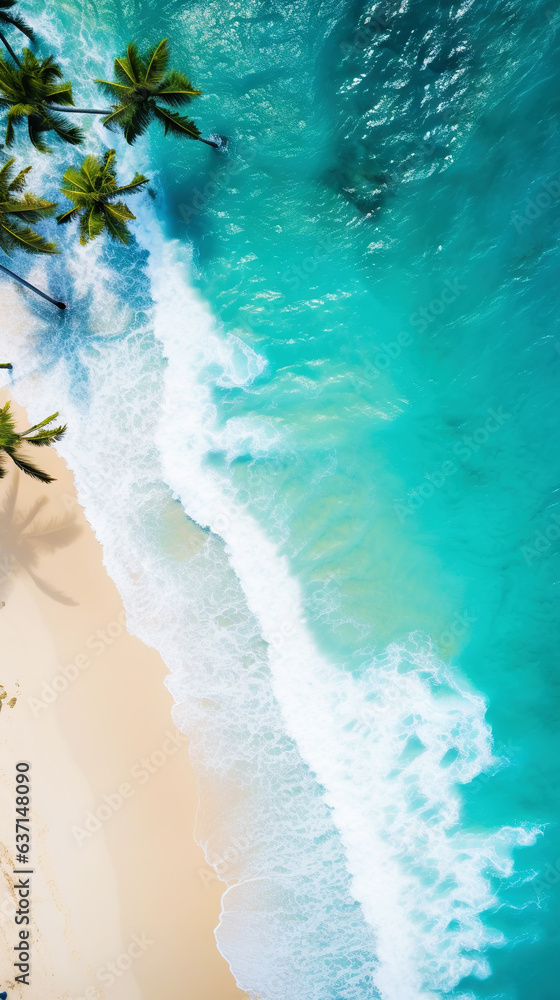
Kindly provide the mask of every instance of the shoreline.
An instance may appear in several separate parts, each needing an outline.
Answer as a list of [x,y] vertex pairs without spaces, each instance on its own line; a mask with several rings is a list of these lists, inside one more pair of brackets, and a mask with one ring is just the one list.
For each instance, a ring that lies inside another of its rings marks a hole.
[[[46,487],[11,469],[0,485],[0,667],[0,683],[6,692],[0,712],[1,777],[0,784],[0,840],[3,850],[0,908],[1,989],[10,989],[10,996],[25,996],[26,985],[15,985],[10,969],[18,932],[14,919],[15,792],[13,782],[17,761],[30,761],[32,898],[30,952],[32,994],[71,1000],[151,1000],[163,992],[167,1000],[184,1000],[185,994],[205,1000],[242,1000],[246,996],[238,987],[214,939],[224,889],[193,838],[198,798],[195,775],[188,757],[188,741],[171,719],[172,698],[163,683],[167,671],[159,654],[126,631],[122,599],[103,566],[102,551],[76,497],[71,473],[53,448],[32,449],[34,459],[57,480]],[[14,403],[19,423],[26,421],[21,408]],[[3,389],[2,403],[11,395]]]

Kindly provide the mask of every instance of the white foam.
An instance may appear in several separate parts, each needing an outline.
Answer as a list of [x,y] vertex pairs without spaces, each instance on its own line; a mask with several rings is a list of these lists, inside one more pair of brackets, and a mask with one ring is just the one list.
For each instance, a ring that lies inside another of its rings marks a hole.
[[497,904],[488,879],[489,873],[507,875],[512,871],[511,847],[534,840],[535,833],[510,828],[494,833],[471,832],[460,829],[460,800],[455,783],[469,781],[493,762],[483,699],[462,686],[428,648],[394,646],[359,679],[320,656],[303,618],[300,588],[262,528],[236,501],[229,481],[205,463],[209,438],[219,436],[208,386],[200,380],[201,363],[215,335],[212,317],[188,288],[170,247],[160,245],[151,266],[156,331],[169,362],[158,443],[166,476],[192,518],[223,536],[232,565],[267,643],[275,690],[289,732],[324,787],[345,846],[353,879],[353,891],[376,934],[380,966],[375,978],[384,1000],[426,1000],[454,987],[465,975],[487,976],[490,970],[482,952],[490,946],[502,943],[502,937],[482,923],[481,914]]
[[[237,503],[232,485],[205,458],[218,447],[231,454],[233,440],[246,440],[246,428],[219,426],[208,383],[202,379],[212,365],[228,372],[228,352],[208,310],[184,279],[189,258],[162,238],[154,215],[146,208],[143,226],[151,253],[150,273],[154,303],[153,327],[169,362],[164,370],[154,345],[146,351],[140,328],[134,338],[106,342],[102,358],[89,360],[91,395],[86,409],[71,401],[70,382],[61,361],[55,380],[33,377],[19,389],[34,418],[62,403],[71,428],[62,449],[75,469],[81,498],[105,546],[105,560],[124,597],[133,627],[145,639],[157,643],[176,678],[169,684],[179,704],[185,705],[185,683],[193,685],[192,671],[185,677],[185,633],[177,625],[178,594],[165,585],[169,574],[165,553],[149,556],[141,537],[151,494],[157,495],[158,462],[191,518],[225,538],[229,558],[266,642],[275,692],[289,733],[323,786],[344,844],[354,895],[375,935],[375,984],[384,1000],[427,1000],[453,988],[465,975],[488,976],[484,950],[502,941],[480,918],[496,903],[487,874],[510,875],[512,846],[534,841],[535,832],[508,828],[492,833],[462,831],[457,785],[494,765],[482,698],[465,687],[413,637],[404,647],[393,646],[359,679],[320,656],[304,619],[298,582],[259,524]],[[112,273],[93,258],[85,271],[78,255],[72,264],[81,294],[88,280],[96,289],[83,328],[101,311],[107,329],[113,329],[114,293],[106,286]],[[250,989],[260,970],[248,965],[230,921],[246,928],[245,897],[238,885],[233,911],[225,909],[221,942],[234,966],[238,957],[245,971],[241,984]],[[282,1000],[287,986],[298,999],[314,995],[309,984],[298,994],[304,974],[294,957],[297,940],[289,939],[299,980],[288,982],[263,973],[270,998]],[[210,648],[196,653],[212,670],[201,679],[200,697],[223,698],[221,681],[212,693],[213,657],[225,656],[223,629]],[[33,322],[31,342],[13,346],[19,369],[34,373],[32,339],[41,335],[40,324]],[[234,641],[242,643],[231,656],[241,659],[254,640],[244,625]],[[159,398],[161,419],[155,442],[147,433]],[[193,560],[191,586],[201,587],[207,570]],[[213,766],[227,769],[225,743]],[[252,724],[257,732],[264,703],[259,700]],[[255,876],[242,867],[242,884],[249,886]],[[251,429],[251,447],[260,433],[257,424]],[[177,718],[188,728],[194,716],[188,717]],[[275,436],[274,447],[282,448],[282,436]]]
[[[345,899],[337,843],[293,748],[285,750],[293,778],[284,780],[290,794],[296,781],[302,783],[300,831],[287,802],[274,792],[279,774],[272,770],[260,823],[269,840],[262,845],[255,838],[228,875],[229,889],[219,938],[242,987],[272,1000],[324,1000],[326,982],[318,977],[323,964],[335,995],[358,1000],[365,995],[360,973],[344,972],[338,988],[326,963],[352,946],[383,1000],[430,1000],[453,988],[466,975],[487,976],[486,949],[502,939],[480,919],[495,903],[488,875],[512,873],[511,847],[532,842],[536,832],[510,828],[488,833],[462,830],[458,785],[494,765],[484,703],[413,637],[404,646],[393,646],[359,678],[320,655],[304,619],[300,589],[286,561],[254,518],[238,503],[230,480],[207,462],[207,455],[220,449],[230,461],[247,449],[264,455],[287,446],[276,423],[235,419],[219,424],[208,378],[223,388],[246,385],[262,372],[265,361],[240,340],[219,331],[209,310],[188,284],[190,262],[187,250],[164,240],[151,206],[137,209],[139,238],[150,253],[149,273],[155,307],[144,328],[129,329],[133,314],[126,299],[111,288],[113,275],[98,248],[77,249],[68,266],[78,306],[63,322],[76,322],[80,342],[43,377],[38,373],[37,347],[49,335],[39,320],[26,319],[27,339],[16,336],[16,311],[10,317],[5,341],[15,368],[18,394],[35,420],[59,407],[71,426],[61,448],[75,472],[81,499],[104,546],[104,559],[123,596],[132,628],[146,641],[157,644],[174,676],[169,684],[177,702],[176,720],[190,733],[206,774],[250,773],[254,782],[261,771],[264,736],[282,741],[281,721],[263,680],[261,636],[266,640],[274,690],[288,732],[324,789],[345,849],[353,894],[372,932],[369,938],[357,916],[352,927],[330,915],[331,939],[308,938],[302,924],[274,923],[274,908],[295,906],[284,880],[309,872],[322,892],[308,895],[311,919],[324,920],[324,900]],[[222,537],[246,602],[228,573],[217,541],[195,534],[194,555],[185,565],[158,540],[164,506],[161,471],[191,519]],[[69,366],[78,354],[91,382],[77,402]],[[291,898],[263,914],[260,890],[268,873],[273,887],[267,894]],[[205,612],[204,642],[187,619],[190,600]],[[214,705],[218,721],[207,739],[204,725]],[[128,150],[122,168],[146,168]],[[334,846],[325,863],[321,845],[329,835]],[[259,934],[259,955],[248,954]],[[153,339],[151,320],[167,364]],[[288,875],[271,877],[277,866]],[[92,357],[91,334],[98,338]]]

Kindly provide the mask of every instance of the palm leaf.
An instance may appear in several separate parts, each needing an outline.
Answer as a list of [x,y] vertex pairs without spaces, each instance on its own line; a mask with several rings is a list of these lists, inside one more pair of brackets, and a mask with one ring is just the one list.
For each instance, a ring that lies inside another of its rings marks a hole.
[[94,81],[103,91],[108,97],[115,97],[120,100],[123,96],[123,92],[126,93],[130,91],[130,85],[115,83],[117,82],[111,82],[100,79],[95,79]]
[[24,51],[24,57],[28,62],[31,68],[39,73],[44,83],[52,83],[54,80],[63,78],[63,73],[59,65],[55,63],[54,56],[50,55],[40,62],[32,51],[26,48]]
[[28,226],[22,226],[15,222],[10,227],[0,218],[0,233],[4,233],[10,243],[15,247],[30,253],[34,253],[55,254],[59,252],[54,243],[46,241],[43,237]]
[[187,77],[182,73],[175,71],[171,71],[163,81],[157,92],[157,98],[162,100],[166,103],[177,106],[183,105],[190,102],[193,98],[201,95],[201,91],[195,89]]
[[122,59],[116,58],[114,64],[114,68],[115,74],[120,81],[129,85],[135,86],[140,81],[135,77],[127,57],[120,58]]
[[8,23],[22,32],[29,40],[33,41],[35,37],[34,31],[20,15],[16,13],[4,17],[7,23]]
[[0,213],[18,216],[24,216],[27,222],[36,222],[53,214],[53,211],[56,207],[56,203],[51,202],[26,194],[22,201],[6,201],[0,202]]
[[66,83],[49,90],[48,94],[44,97],[47,102],[55,103],[61,105],[74,106],[74,102],[72,92],[72,83]]
[[118,127],[123,127],[123,119],[130,117],[131,110],[130,107],[123,105],[119,105],[112,114],[102,119],[102,124],[113,131]]
[[102,163],[102,175],[103,173],[102,185],[104,189],[108,186],[117,189],[117,181],[114,166],[113,167],[116,155],[115,149],[111,149],[105,152]]
[[48,430],[40,433],[33,437],[25,440],[30,444],[37,447],[42,447],[51,445],[54,441],[58,441],[63,435],[67,429],[66,424],[55,429],[56,433],[52,433]]
[[122,130],[128,143],[132,145],[136,139],[143,135],[149,126],[151,115],[151,109],[149,103],[147,106],[143,104],[124,104],[117,108],[113,114],[107,118],[103,119],[103,124],[113,131],[118,130]]
[[130,210],[127,205],[121,202],[118,202],[114,204],[104,204],[105,213],[110,213],[110,218],[114,221],[124,221],[136,219],[136,217]]
[[52,148],[48,146],[42,137],[42,133],[49,130],[44,127],[35,127],[28,119],[28,132],[31,143],[41,153],[49,154],[53,152]]
[[130,70],[134,77],[136,83],[140,83],[144,80],[146,71],[144,63],[139,53],[135,43],[130,43],[127,47],[127,62]]
[[[27,175],[32,168],[33,167],[29,166],[20,171],[11,182],[8,188],[8,192],[20,193],[25,187],[27,180]],[[14,163],[12,159],[11,163]]]
[[109,211],[114,206],[105,206],[105,221],[107,229],[113,239],[127,245],[131,242],[132,235],[125,223],[118,219],[109,215]]
[[27,438],[28,436],[36,431],[49,434],[56,440],[63,435],[67,428],[67,425],[44,431],[48,424],[52,423],[58,416],[59,412],[57,411],[37,424],[32,426],[21,434],[21,438]]
[[163,123],[166,135],[170,132],[175,135],[194,139],[198,139],[201,134],[194,122],[176,113],[155,104],[154,111],[155,116]]
[[156,82],[163,77],[169,61],[168,39],[166,37],[156,46],[150,49],[148,53],[148,63],[145,75],[145,81],[147,84]]
[[63,183],[65,187],[60,189],[69,197],[72,195],[67,194],[66,186],[71,191],[75,191],[76,194],[87,193],[89,189],[88,182],[80,169],[73,167],[68,167],[63,176]]
[[95,190],[95,182],[100,172],[101,168],[98,159],[93,155],[88,155],[83,161],[80,170],[87,180],[87,191]]
[[18,469],[19,469],[31,477],[38,480],[43,483],[48,484],[54,482],[53,478],[28,460],[18,455],[15,451],[6,449],[10,457]]
[[105,221],[103,215],[95,205],[85,211],[80,220],[80,241],[81,245],[85,245],[89,242],[93,240],[102,233],[105,226]]
[[149,179],[140,174],[136,174],[133,179],[133,181],[126,185],[118,187],[115,192],[115,195],[134,190],[149,182]]
[[17,104],[13,104],[9,109],[7,115],[6,126],[5,143],[8,148],[12,146],[15,140],[15,136],[14,123],[27,116],[26,106]]
[[[7,183],[9,180],[13,165],[16,161],[15,162],[15,157],[13,157],[4,163],[0,169],[0,190],[3,183]],[[28,170],[31,168],[27,168]]]
[[58,224],[64,224],[72,220],[75,216],[79,215],[80,210],[80,206],[69,209],[70,210],[58,216],[56,220]]
[[85,136],[83,130],[77,126],[69,125],[61,115],[48,111],[44,116],[45,125],[49,129],[55,132],[58,137],[64,141],[72,145],[80,145],[84,140]]

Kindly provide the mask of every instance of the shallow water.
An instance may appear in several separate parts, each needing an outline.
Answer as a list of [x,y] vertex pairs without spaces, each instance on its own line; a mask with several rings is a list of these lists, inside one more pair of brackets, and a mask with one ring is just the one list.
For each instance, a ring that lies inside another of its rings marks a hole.
[[[203,796],[198,835],[228,885],[217,941],[243,989],[266,1000],[419,1000],[452,997],[552,1000],[559,903],[556,690],[558,526],[558,411],[555,398],[560,356],[556,302],[560,189],[557,135],[557,19],[544,4],[420,5],[223,3],[100,4],[122,40],[137,27],[169,35],[179,59],[205,94],[196,111],[205,132],[229,136],[227,154],[153,135],[130,150],[115,138],[123,171],[139,169],[152,176],[156,199],[135,199],[137,245],[128,253],[101,246],[76,250],[74,233],[63,234],[69,253],[42,274],[73,306],[62,318],[25,299],[35,318],[27,344],[13,342],[19,394],[35,411],[54,401],[72,426],[63,448],[136,632],[160,649],[170,669],[177,723],[190,733]],[[39,25],[47,43],[64,52],[64,30],[79,30],[84,73],[74,92],[93,98],[89,77],[111,72],[107,30],[69,0],[61,13],[47,2]],[[35,164],[50,184],[72,150]],[[90,147],[114,138],[92,124]]]

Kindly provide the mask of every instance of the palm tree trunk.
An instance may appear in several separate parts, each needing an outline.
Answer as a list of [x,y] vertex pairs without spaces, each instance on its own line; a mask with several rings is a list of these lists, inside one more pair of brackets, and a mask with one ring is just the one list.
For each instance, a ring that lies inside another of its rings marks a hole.
[[3,43],[11,56],[19,68],[21,69],[21,63],[5,37],[4,34],[0,33],[0,39]]
[[31,290],[57,307],[62,310],[66,310],[66,305],[62,302],[55,300],[48,295],[31,284],[7,268],[0,264],[0,269],[9,275],[17,281]]
[[68,113],[82,113],[91,114],[108,115],[113,113],[113,109],[106,110],[77,108],[73,106],[59,106],[48,104],[49,109],[57,112]]

